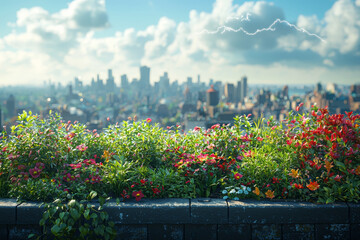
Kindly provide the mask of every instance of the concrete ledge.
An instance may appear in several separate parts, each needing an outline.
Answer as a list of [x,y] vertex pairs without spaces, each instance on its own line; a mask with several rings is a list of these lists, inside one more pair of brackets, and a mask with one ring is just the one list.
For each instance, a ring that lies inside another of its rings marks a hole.
[[21,204],[17,206],[17,224],[35,224],[39,223],[40,219],[41,219],[43,214],[44,208],[41,204],[42,203],[32,202],[28,202],[24,203],[21,203]]
[[15,199],[0,199],[0,224],[15,224],[16,222],[16,208],[19,204],[17,203]]
[[195,199],[191,200],[191,223],[196,224],[223,224],[228,223],[228,206],[226,200],[220,199],[211,199],[201,198],[199,199]]
[[[108,212],[111,220],[116,223],[117,239],[231,239],[317,239],[357,239],[360,234],[360,204],[335,203],[327,205],[302,202],[283,202],[244,200],[240,201],[227,201],[220,199],[146,199],[139,202],[134,201],[124,202],[117,204],[113,201],[107,202],[103,209]],[[30,202],[19,204],[13,199],[0,199],[0,239],[24,239],[30,233],[42,234],[39,222],[43,213],[43,208],[40,208],[40,203]]]
[[279,223],[285,224],[290,223],[349,223],[348,205],[344,203],[328,204],[329,205],[321,204],[316,204],[304,202],[275,202],[255,201],[250,200],[246,201],[228,201],[229,207],[229,223],[235,224],[244,223],[264,224]]
[[190,223],[190,206],[189,199],[165,199],[149,200],[145,199],[138,202],[131,201],[127,202],[123,202],[118,205],[114,202],[108,202],[104,208],[109,214],[110,219],[116,223],[125,224],[179,224]]

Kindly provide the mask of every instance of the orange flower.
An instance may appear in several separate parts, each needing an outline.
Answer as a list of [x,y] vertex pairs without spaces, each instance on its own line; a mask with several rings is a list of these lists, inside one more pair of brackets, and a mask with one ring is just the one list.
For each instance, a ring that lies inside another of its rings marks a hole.
[[287,174],[290,176],[294,178],[299,178],[300,177],[299,172],[298,174],[299,169],[295,170],[296,169],[291,169],[291,173]]
[[360,164],[356,169],[355,171],[356,175],[360,175]]
[[333,166],[333,164],[327,160],[325,160],[325,167],[327,170],[328,174],[330,174],[330,170]]
[[267,198],[273,199],[275,196],[274,195],[274,191],[268,190],[265,194]]
[[316,181],[312,182],[310,179],[310,182],[307,186],[307,188],[311,190],[312,191],[313,191],[317,190],[320,186]]
[[255,187],[255,190],[251,191],[258,196],[260,195],[260,191],[258,187]]

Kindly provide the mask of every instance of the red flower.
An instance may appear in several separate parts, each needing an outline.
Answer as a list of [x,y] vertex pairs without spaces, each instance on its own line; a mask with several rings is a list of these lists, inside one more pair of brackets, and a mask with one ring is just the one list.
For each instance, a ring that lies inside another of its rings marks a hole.
[[159,195],[159,194],[161,191],[157,188],[152,188],[153,194],[155,195]]
[[201,128],[196,126],[194,129],[194,131],[198,131],[202,129]]
[[143,185],[144,183],[145,185],[146,181],[145,179],[141,179],[140,181]]
[[302,184],[298,184],[296,183],[295,182],[294,187],[298,189],[303,189],[304,188]]
[[146,121],[147,122],[149,123],[153,120],[151,118],[147,118]]
[[343,177],[343,176],[338,175],[336,176],[335,176],[334,180],[340,182]]
[[234,176],[235,179],[238,180],[242,178],[244,176],[239,173],[236,173]]
[[132,194],[133,197],[135,197],[136,201],[140,201],[142,197],[143,198],[144,197],[143,193],[140,191],[142,190],[138,191],[134,191]]
[[300,103],[296,108],[296,111],[299,111],[301,107],[302,107],[304,103]]
[[311,179],[309,184],[307,184],[307,188],[311,190],[312,191],[313,191],[317,190],[320,186],[316,181],[312,182]]
[[41,170],[36,167],[29,170],[30,175],[34,178],[38,178],[40,175],[41,174]]

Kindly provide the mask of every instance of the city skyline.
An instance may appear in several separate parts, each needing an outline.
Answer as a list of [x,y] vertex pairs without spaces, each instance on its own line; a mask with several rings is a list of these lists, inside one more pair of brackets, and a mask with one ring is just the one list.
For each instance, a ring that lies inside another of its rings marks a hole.
[[129,2],[108,0],[81,0],[48,2],[39,0],[29,1],[22,0],[3,5],[0,12],[0,86],[17,85],[42,85],[44,81],[61,82],[68,85],[76,76],[85,84],[90,84],[97,73],[104,78],[107,74],[108,69],[112,69],[115,82],[119,85],[121,76],[126,74],[130,81],[134,78],[140,79],[139,67],[145,65],[151,68],[149,81],[152,85],[167,71],[169,81],[185,82],[189,75],[194,79],[200,74],[203,82],[211,80],[235,83],[245,74],[253,84],[313,84],[314,82],[346,84],[350,85],[359,82],[360,70],[360,0],[340,0],[324,1],[313,3],[309,0],[288,2],[283,0],[267,1],[237,1],[227,0],[192,2],[187,0],[166,2],[162,0]]

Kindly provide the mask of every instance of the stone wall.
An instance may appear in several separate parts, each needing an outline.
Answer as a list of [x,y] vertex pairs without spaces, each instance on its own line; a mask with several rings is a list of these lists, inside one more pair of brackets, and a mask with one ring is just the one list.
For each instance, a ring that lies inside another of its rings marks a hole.
[[[360,204],[337,203],[328,205],[298,202],[254,201],[250,200],[238,201],[228,201],[220,199],[166,199],[148,200],[144,199],[139,202],[125,202],[118,205],[114,202],[107,203],[105,209],[109,214],[111,220],[115,222],[118,235],[118,239],[205,239],[209,240],[234,239],[285,239],[359,239],[360,233]],[[26,203],[18,204],[14,199],[0,199],[0,239],[27,239],[28,233],[42,233],[38,223],[42,215],[42,210],[39,203]]]

